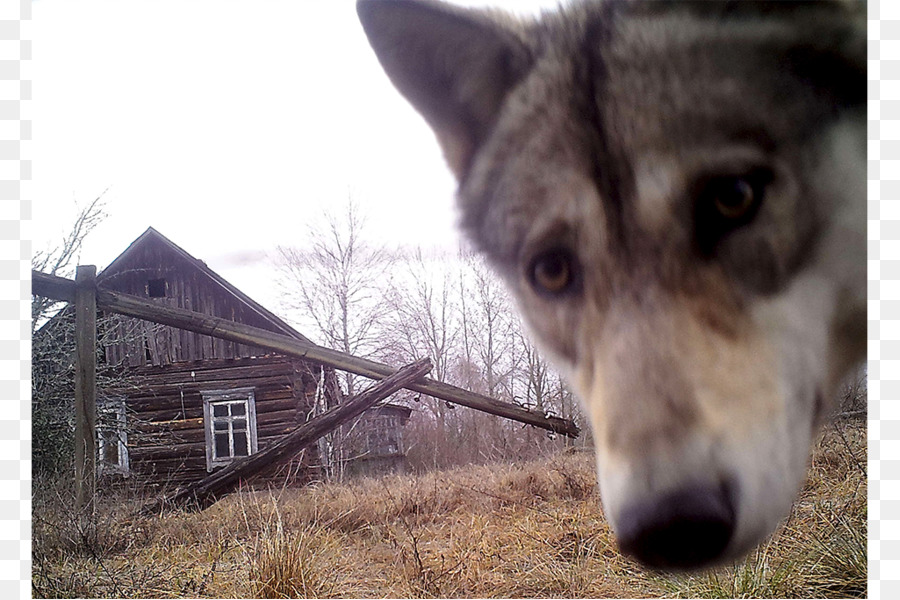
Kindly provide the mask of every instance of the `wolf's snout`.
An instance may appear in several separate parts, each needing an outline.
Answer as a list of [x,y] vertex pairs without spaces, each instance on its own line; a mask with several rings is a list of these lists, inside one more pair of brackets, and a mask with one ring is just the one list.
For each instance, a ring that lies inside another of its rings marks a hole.
[[691,569],[705,566],[719,558],[728,545],[736,525],[735,512],[727,486],[696,486],[674,491],[662,496],[637,503],[623,510],[619,523],[618,534],[621,550],[648,566],[661,569]]

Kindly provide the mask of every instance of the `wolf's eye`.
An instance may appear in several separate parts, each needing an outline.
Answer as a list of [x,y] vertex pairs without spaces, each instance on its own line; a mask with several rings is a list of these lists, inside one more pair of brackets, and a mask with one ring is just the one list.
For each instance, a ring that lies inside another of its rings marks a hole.
[[699,184],[697,194],[699,217],[715,218],[728,222],[740,221],[744,222],[753,217],[763,198],[766,186],[771,182],[773,175],[768,168],[757,168],[740,175],[714,176],[702,179]]
[[743,178],[735,177],[716,182],[711,192],[713,206],[718,213],[726,219],[739,219],[747,214],[757,201],[757,194],[750,182]]
[[568,250],[560,248],[554,248],[536,255],[530,266],[528,273],[531,285],[540,293],[558,295],[571,290],[575,284],[577,272],[575,259]]
[[766,186],[773,180],[772,170],[760,167],[749,171],[741,175],[721,175],[704,178],[698,183],[696,191],[695,217],[696,239],[703,254],[711,254],[720,239],[729,232],[752,221],[756,215],[765,195]]

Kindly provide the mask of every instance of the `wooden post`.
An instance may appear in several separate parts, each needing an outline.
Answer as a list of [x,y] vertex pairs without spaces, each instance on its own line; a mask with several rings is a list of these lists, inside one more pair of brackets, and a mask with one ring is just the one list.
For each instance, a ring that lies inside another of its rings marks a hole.
[[193,503],[202,508],[214,503],[220,496],[234,488],[241,479],[246,479],[260,474],[297,454],[302,449],[351,419],[361,414],[376,403],[427,374],[433,368],[430,359],[424,358],[404,367],[341,404],[303,424],[271,445],[253,455],[235,460],[222,469],[141,510],[142,515],[156,514],[165,508]]
[[93,503],[96,481],[96,460],[97,456],[96,427],[97,414],[96,405],[96,267],[92,265],[84,265],[76,268],[75,313],[75,456],[76,509],[83,514],[91,514],[94,507]]

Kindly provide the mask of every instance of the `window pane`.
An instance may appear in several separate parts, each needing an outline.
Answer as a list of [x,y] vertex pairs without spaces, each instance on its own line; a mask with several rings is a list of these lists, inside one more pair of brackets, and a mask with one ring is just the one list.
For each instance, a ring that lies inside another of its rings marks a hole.
[[227,432],[225,433],[217,433],[215,436],[215,458],[227,458],[231,456],[229,448],[229,440]]
[[213,404],[213,416],[228,416],[228,409],[227,405],[221,404]]
[[118,465],[119,459],[119,448],[118,441],[114,435],[104,435],[102,458],[102,462],[108,465]]
[[233,422],[233,428],[235,431],[240,430],[246,430],[247,426],[247,422],[246,419],[234,419]]
[[245,432],[239,432],[235,431],[233,435],[234,437],[234,448],[235,456],[245,456],[249,455],[247,443],[247,436]]
[[246,412],[246,406],[244,403],[232,405],[232,415],[244,415]]
[[218,421],[214,421],[214,429],[217,431],[227,431],[228,429],[228,422],[223,420],[216,420]]

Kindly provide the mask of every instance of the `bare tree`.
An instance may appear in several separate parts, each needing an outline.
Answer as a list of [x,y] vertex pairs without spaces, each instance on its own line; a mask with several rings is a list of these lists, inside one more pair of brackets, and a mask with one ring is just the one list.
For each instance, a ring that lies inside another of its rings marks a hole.
[[[375,244],[366,239],[365,220],[358,205],[350,198],[344,206],[335,211],[329,211],[308,225],[306,243],[297,247],[278,247],[276,265],[280,275],[282,305],[294,322],[304,328],[310,327],[312,336],[325,346],[356,356],[371,357],[379,355],[384,345],[381,326],[388,309],[383,297],[390,285],[391,257],[383,245]],[[354,434],[355,421],[319,439],[318,444],[329,479],[343,480],[345,463],[350,459],[347,438]],[[344,371],[341,375],[344,392],[350,397],[358,392],[358,376]],[[317,404],[317,413],[332,407]]]
[[[32,363],[33,451],[35,472],[39,474],[55,475],[64,472],[71,463],[73,452],[74,408],[72,402],[74,395],[74,312],[61,310],[62,303],[39,296],[32,296]],[[72,225],[57,245],[35,252],[32,256],[32,269],[46,273],[63,276],[71,276],[80,251],[86,238],[106,216],[101,195],[79,209]]]
[[476,333],[471,338],[472,347],[481,366],[486,393],[491,396],[512,399],[511,377],[515,369],[515,357],[514,348],[518,323],[511,309],[512,301],[495,275],[481,259],[473,256],[468,258],[465,263],[471,277],[473,287],[467,312],[469,334]]
[[[277,267],[279,272],[283,306],[292,316],[295,322],[311,324],[323,345],[354,355],[366,357],[376,355],[382,346],[378,325],[388,310],[382,299],[390,281],[391,256],[383,246],[371,243],[365,238],[365,220],[355,202],[351,199],[339,212],[326,212],[319,221],[307,227],[307,243],[300,247],[278,247]],[[345,373],[343,381],[347,395],[356,394],[356,375]]]
[[[531,409],[549,413],[572,412],[572,397],[524,334],[521,323],[511,309],[510,300],[500,282],[478,257],[463,254],[453,259],[428,257],[419,252],[405,254],[408,269],[398,269],[398,278],[391,290],[390,304],[394,311],[385,335],[390,339],[392,356],[401,361],[408,361],[427,354],[435,364],[434,377],[509,402],[516,402]],[[419,468],[441,468],[467,463],[533,457],[562,446],[565,442],[553,441],[543,432],[472,411],[454,410],[455,406],[423,396],[408,428],[411,463]]]
[[[406,267],[399,270],[391,288],[388,303],[391,309],[385,339],[388,345],[383,359],[403,364],[427,355],[434,366],[430,377],[445,382],[452,374],[452,366],[458,330],[458,309],[453,297],[454,292],[451,275],[453,266],[445,255],[435,254],[427,255],[419,249],[401,255]],[[459,419],[453,405],[437,398],[415,395],[416,406],[421,407],[408,430],[418,455],[433,467],[445,466],[443,454],[452,454],[442,440],[458,437]]]
[[413,255],[404,272],[407,277],[405,281],[394,281],[389,298],[389,303],[392,313],[389,319],[389,331],[393,332],[392,340],[395,351],[404,363],[423,356],[430,356],[434,367],[430,376],[440,381],[446,381],[452,349],[457,335],[456,308],[451,297],[452,292],[449,272],[444,258],[425,258],[420,251]]
[[[61,241],[53,247],[35,252],[32,256],[31,262],[33,270],[54,275],[65,276],[71,276],[73,269],[73,262],[79,254],[85,239],[106,217],[105,204],[102,199],[106,192],[105,191],[87,205],[79,209],[74,222],[68,231],[62,237]],[[44,297],[32,296],[32,335],[59,306],[58,302]]]
[[550,389],[551,370],[534,345],[528,338],[521,327],[516,331],[516,336],[519,342],[518,346],[523,360],[518,375],[522,378],[525,388],[522,403],[528,408],[542,412],[553,411]]

